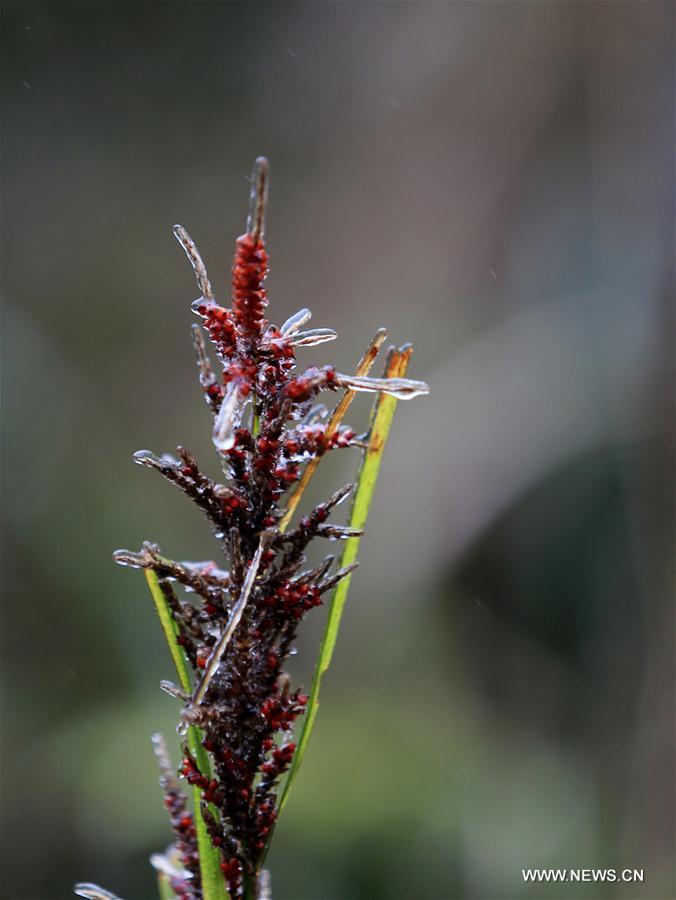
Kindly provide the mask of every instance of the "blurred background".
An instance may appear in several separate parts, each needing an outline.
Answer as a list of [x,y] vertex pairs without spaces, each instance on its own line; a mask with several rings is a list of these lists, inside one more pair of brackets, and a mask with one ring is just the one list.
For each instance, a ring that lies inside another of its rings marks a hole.
[[[74,880],[95,880],[130,900],[156,896],[148,854],[165,846],[169,837],[149,737],[156,729],[175,736],[176,703],[157,689],[172,668],[141,575],[114,567],[110,552],[151,538],[176,559],[209,559],[215,551],[206,525],[184,497],[130,461],[133,450],[171,451],[181,441],[213,468],[209,418],[197,385],[188,330],[196,287],[170,227],[182,222],[198,243],[220,296],[227,297],[234,238],[244,230],[252,161],[260,153],[271,158],[269,315],[277,323],[307,304],[317,325],[338,328],[341,341],[306,353],[307,364],[330,362],[349,371],[378,325],[416,346],[410,373],[431,383],[431,397],[400,405],[315,734],[270,855],[275,900],[462,900],[496,898],[670,898],[674,896],[674,698],[671,542],[673,535],[673,5],[665,3],[29,3],[3,4],[2,270],[4,399],[3,899],[69,898]],[[524,885],[520,870],[533,867],[644,868],[644,884]],[[306,622],[293,675],[307,685],[325,614],[322,608]],[[351,479],[357,459],[344,452],[327,461],[308,503]],[[368,409],[362,400],[350,421],[364,425]]]

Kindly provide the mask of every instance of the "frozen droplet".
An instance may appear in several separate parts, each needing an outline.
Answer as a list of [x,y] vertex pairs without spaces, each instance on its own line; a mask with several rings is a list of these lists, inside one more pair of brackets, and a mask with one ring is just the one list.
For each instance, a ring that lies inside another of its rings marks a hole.
[[351,376],[335,373],[335,383],[339,386],[355,391],[387,393],[399,399],[404,400],[429,393],[429,386],[424,382],[403,378],[373,378],[362,376]]
[[293,334],[307,322],[309,321],[312,315],[311,311],[307,308],[303,308],[287,319],[282,326],[280,330],[283,336],[289,336]]
[[354,537],[361,537],[365,532],[361,529],[340,526],[336,526],[328,524],[323,524],[318,526],[317,530],[317,534],[328,539],[333,541],[338,540],[345,540]]
[[158,469],[165,469],[169,467],[178,466],[179,464],[178,460],[168,454],[164,454],[160,457],[148,450],[138,450],[133,455],[133,459],[137,464],[147,466]]
[[179,736],[184,736],[187,734],[189,727],[189,723],[181,719],[176,727],[176,731]]
[[144,465],[158,466],[161,464],[159,458],[149,450],[139,450],[133,453],[133,459],[137,464]]
[[139,568],[145,568],[146,566],[144,559],[141,555],[125,549],[117,549],[112,555],[113,561],[119,565],[124,567]]
[[226,393],[214,422],[212,437],[215,447],[221,452],[225,452],[234,446],[241,410],[239,408],[239,393],[237,387],[234,383],[230,383],[226,389]]
[[177,699],[184,701],[186,700],[186,693],[183,691],[170,681],[166,680],[160,680],[160,688],[169,695]]
[[158,560],[159,548],[156,544],[145,541],[142,545],[140,552],[135,552],[125,549],[119,549],[113,552],[113,560],[119,565],[137,568],[148,568],[155,564]]
[[290,338],[290,343],[294,346],[313,346],[337,339],[337,334],[334,329],[326,328],[319,328],[297,333]]

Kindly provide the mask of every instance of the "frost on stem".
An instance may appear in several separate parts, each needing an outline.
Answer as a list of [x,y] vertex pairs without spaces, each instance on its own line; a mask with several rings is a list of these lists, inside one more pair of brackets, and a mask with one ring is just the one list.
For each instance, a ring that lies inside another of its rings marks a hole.
[[176,238],[184,250],[193,269],[199,289],[206,300],[213,300],[214,296],[212,288],[208,277],[206,268],[194,242],[186,230],[181,225],[177,224],[173,230]]
[[258,157],[255,162],[251,180],[250,206],[247,224],[247,231],[256,243],[264,238],[265,217],[267,201],[267,190],[269,170],[268,160],[264,157]]
[[[138,450],[134,461],[159,473],[186,494],[204,514],[227,561],[223,568],[212,562],[178,562],[162,555],[157,545],[145,542],[139,552],[120,550],[113,555],[118,564],[153,571],[174,623],[179,644],[192,671],[192,694],[164,681],[161,687],[182,704],[181,733],[190,725],[198,726],[209,769],[184,745],[179,777],[200,792],[199,808],[233,900],[250,897],[253,884],[262,898],[270,893],[260,867],[277,817],[278,785],[294,758],[293,725],[305,708],[308,696],[291,686],[283,665],[292,652],[300,622],[338,582],[353,573],[356,563],[335,571],[332,555],[311,569],[306,567],[306,551],[313,539],[344,540],[362,532],[328,521],[352,490],[349,484],[288,527],[305,488],[321,457],[331,450],[365,446],[343,419],[356,391],[381,392],[404,400],[428,392],[424,383],[403,378],[371,378],[368,373],[385,338],[383,329],[376,334],[353,376],[339,373],[331,365],[297,372],[296,353],[303,348],[334,340],[337,332],[329,328],[306,329],[312,313],[303,307],[278,327],[267,319],[265,220],[268,180],[268,162],[260,157],[254,167],[246,232],[237,239],[232,274],[232,303],[226,307],[217,300],[195,244],[181,225],[173,229],[192,266],[201,296],[191,305],[201,323],[192,327],[199,384],[213,417],[212,438],[224,472],[223,484],[206,475],[191,452],[179,445],[176,457]],[[153,862],[180,900],[203,900],[194,822],[160,736],[153,738],[174,839],[166,853],[153,856]],[[343,393],[332,414],[316,399],[319,392]],[[81,896],[110,899],[104,893]]]

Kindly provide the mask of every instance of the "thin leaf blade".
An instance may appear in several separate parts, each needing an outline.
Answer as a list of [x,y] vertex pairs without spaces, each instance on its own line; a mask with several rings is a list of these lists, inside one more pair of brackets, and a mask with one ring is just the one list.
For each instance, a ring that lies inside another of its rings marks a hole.
[[[203,900],[230,900],[223,874],[220,868],[220,855],[211,842],[200,808],[200,789],[194,788],[195,821],[200,867]],[[147,568],[144,572],[177,673],[181,688],[187,694],[191,694],[191,685],[187,663],[182,649],[177,641],[178,630],[161,588],[159,580],[155,572]],[[201,772],[208,776],[210,772],[210,764],[208,756],[202,744],[199,730],[194,726],[189,726],[187,733],[188,746]]]

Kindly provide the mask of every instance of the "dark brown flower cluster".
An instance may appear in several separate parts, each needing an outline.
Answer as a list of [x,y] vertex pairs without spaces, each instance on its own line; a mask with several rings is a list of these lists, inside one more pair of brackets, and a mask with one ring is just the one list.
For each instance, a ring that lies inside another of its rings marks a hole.
[[[255,879],[277,815],[277,785],[293,759],[292,727],[308,701],[306,695],[291,686],[282,666],[290,653],[300,621],[353,567],[332,572],[333,555],[315,568],[305,569],[305,550],[314,537],[342,540],[354,532],[330,522],[333,509],[351,493],[348,484],[286,531],[285,494],[296,485],[306,465],[331,449],[360,445],[352,429],[332,426],[325,407],[314,402],[319,391],[387,391],[402,399],[427,391],[425,384],[401,378],[377,379],[345,376],[329,366],[296,372],[296,353],[300,348],[336,338],[332,329],[305,329],[311,313],[304,308],[278,327],[266,320],[268,302],[264,285],[269,263],[263,237],[268,163],[260,158],[254,167],[251,207],[246,233],[237,240],[233,272],[232,305],[227,309],[216,300],[197,248],[180,225],[174,230],[194,269],[201,295],[192,307],[203,322],[192,327],[200,382],[213,418],[213,442],[223,464],[224,482],[216,482],[202,471],[192,453],[179,446],[176,458],[139,451],[134,460],[159,472],[194,501],[212,526],[227,563],[227,572],[213,564],[179,563],[161,556],[158,546],[146,543],[138,554],[119,550],[114,556],[119,563],[154,570],[178,629],[178,640],[194,673],[194,689],[190,697],[166,682],[164,687],[183,701],[182,726],[198,725],[212,769],[204,772],[186,746],[178,774],[202,793],[201,811],[213,844],[221,852],[222,868],[232,898],[243,897],[247,880]],[[193,820],[164,760],[163,783],[175,838],[174,865],[169,867],[174,894],[186,900],[201,898]],[[207,335],[220,366],[216,375],[207,352]]]

